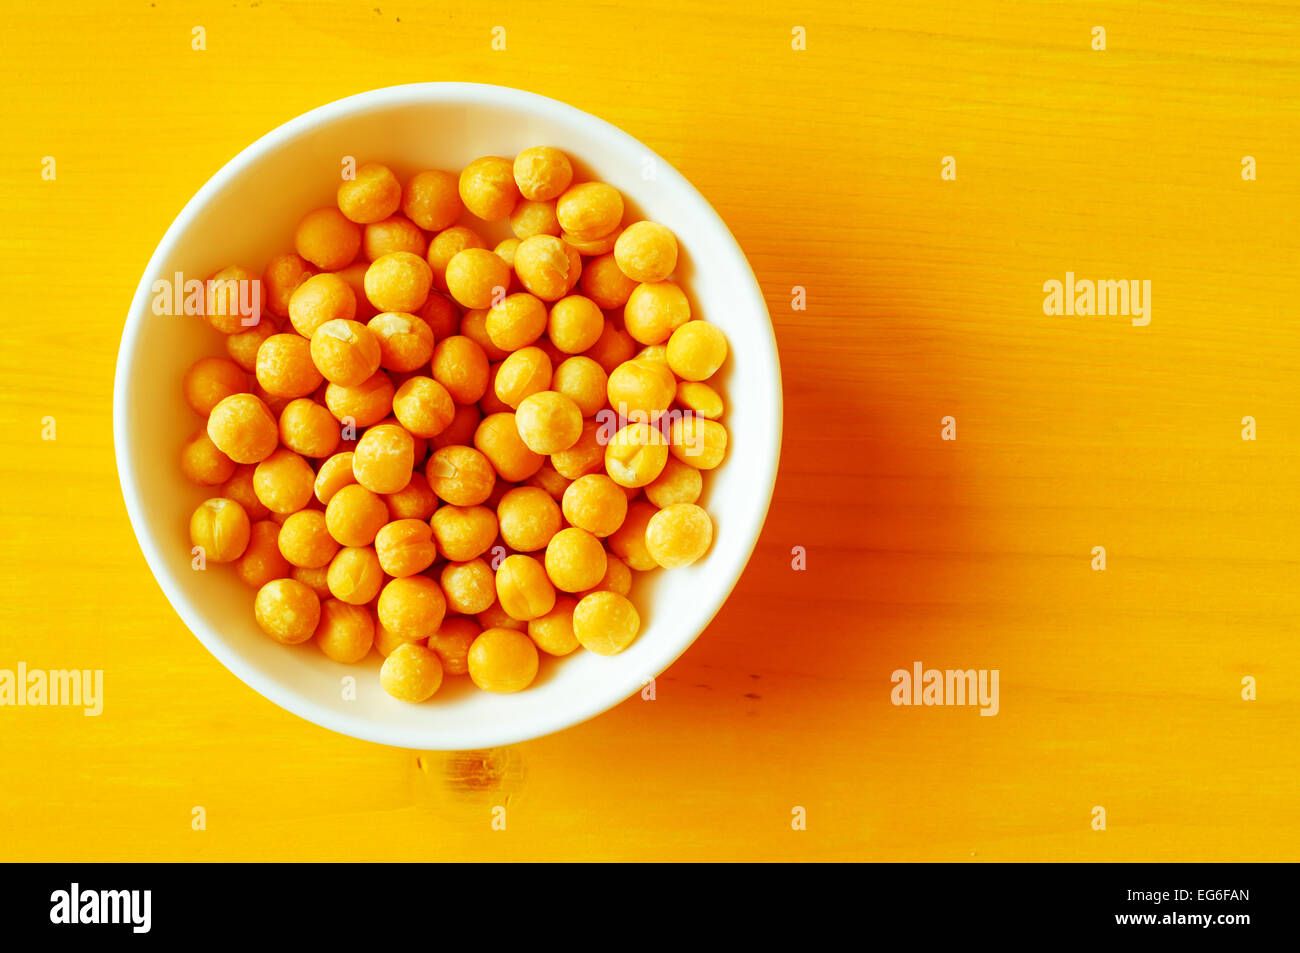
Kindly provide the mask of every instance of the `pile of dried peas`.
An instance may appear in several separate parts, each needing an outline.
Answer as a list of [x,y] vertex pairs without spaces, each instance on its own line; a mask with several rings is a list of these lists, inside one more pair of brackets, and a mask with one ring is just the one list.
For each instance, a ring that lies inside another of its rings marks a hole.
[[[193,511],[189,531],[198,563],[229,563],[255,594],[254,617],[268,636],[289,646],[311,640],[332,660],[356,664],[375,647],[384,658],[380,684],[394,698],[419,703],[435,694],[445,675],[466,675],[488,692],[517,692],[535,680],[541,652],[560,657],[580,648],[615,655],[636,640],[641,620],[628,595],[633,571],[688,565],[708,551],[714,528],[699,500],[703,471],[718,467],[727,451],[722,398],[708,382],[726,360],[727,342],[718,327],[692,316],[686,295],[671,279],[679,252],[673,232],[649,220],[623,226],[624,198],[604,182],[574,182],[570,159],[553,147],[534,147],[514,158],[478,158],[459,173],[424,170],[403,183],[383,164],[366,163],[338,188],[337,206],[314,209],[298,222],[293,251],[274,257],[261,277],[261,310],[254,323],[233,302],[234,282],[258,279],[252,270],[231,265],[207,281],[204,318],[224,335],[228,357],[202,357],[184,375],[184,399],[207,423],[184,444],[180,466],[189,480],[220,492]],[[486,222],[508,220],[513,235],[490,250],[464,213]]]

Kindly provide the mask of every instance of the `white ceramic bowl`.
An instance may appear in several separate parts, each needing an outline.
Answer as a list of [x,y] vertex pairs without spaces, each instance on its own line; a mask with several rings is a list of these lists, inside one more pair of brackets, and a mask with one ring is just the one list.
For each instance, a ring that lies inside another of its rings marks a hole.
[[[513,89],[476,84],[432,83],[378,89],[317,108],[271,132],[233,158],[188,203],[159,243],[135,294],[122,338],[115,379],[114,424],[117,463],[127,510],[148,564],[182,620],[230,671],[273,702],[321,726],[374,742],[419,749],[455,750],[508,744],[558,731],[600,713],[637,692],[687,648],[721,607],[747,563],[764,521],[777,472],[782,422],[781,380],[774,335],[759,287],[741,249],[710,205],[676,170],[635,139],[600,119],[557,101]],[[458,169],[479,155],[510,155],[536,144],[556,145],[574,158],[579,178],[594,177],[616,186],[628,199],[629,215],[661,221],[679,236],[683,252],[676,275],[691,296],[694,311],[725,329],[732,351],[722,374],[730,443],[727,461],[706,477],[705,504],[716,524],[715,540],[707,556],[689,568],[641,574],[631,596],[641,613],[643,630],[635,643],[617,657],[601,657],[581,650],[564,659],[545,658],[534,686],[516,695],[479,692],[464,678],[448,678],[434,699],[422,705],[405,704],[388,697],[377,684],[378,653],[355,667],[330,662],[310,644],[288,649],[264,636],[252,618],[252,594],[226,566],[192,570],[187,517],[206,494],[178,474],[178,452],[185,438],[201,425],[180,397],[183,372],[199,356],[224,353],[220,335],[196,317],[154,315],[152,283],[175,274],[201,279],[231,263],[244,264],[259,272],[271,256],[291,247],[297,218],[312,207],[333,204],[344,156],[385,162],[404,178],[423,167]],[[345,675],[356,675],[356,699],[345,701],[341,687]]]

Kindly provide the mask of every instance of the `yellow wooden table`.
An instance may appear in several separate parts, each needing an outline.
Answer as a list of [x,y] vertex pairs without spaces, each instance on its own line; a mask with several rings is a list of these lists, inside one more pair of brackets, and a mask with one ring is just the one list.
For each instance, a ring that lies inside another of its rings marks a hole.
[[[1295,287],[1300,250],[1300,12],[1288,4],[1138,3],[639,3],[155,3],[33,5],[8,11],[1,66],[8,119],[0,148],[5,345],[0,354],[4,541],[0,556],[0,667],[104,669],[105,709],[96,719],[69,708],[0,707],[0,859],[585,859],[1298,859],[1300,421]],[[180,624],[144,565],[121,504],[112,450],[110,392],[123,314],[155,243],[191,193],[246,143],[309,108],[367,88],[427,79],[496,82],[555,96],[616,123],[670,159],[714,204],[750,255],[778,330],[787,399],[785,454],[769,522],[747,572],[716,622],[659,682],[658,692],[554,737],[481,754],[417,754],[339,737],[274,707],[226,672]],[[999,712],[891,704],[891,672],[924,666],[1000,671]],[[1045,283],[1149,280],[1149,316],[1044,314]],[[506,831],[491,829],[496,806],[509,806]]]

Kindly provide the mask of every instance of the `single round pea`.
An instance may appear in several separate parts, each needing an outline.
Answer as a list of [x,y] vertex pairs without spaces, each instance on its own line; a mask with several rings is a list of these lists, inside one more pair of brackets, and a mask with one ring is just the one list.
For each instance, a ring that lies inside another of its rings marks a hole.
[[556,532],[547,545],[544,560],[546,574],[556,588],[566,592],[580,592],[596,585],[604,576],[606,569],[606,554],[600,540],[586,530],[576,527],[569,527]]
[[316,459],[330,457],[337,448],[341,438],[339,425],[327,408],[308,398],[298,398],[289,402],[281,412],[278,426],[280,442],[287,448],[303,456]]
[[564,394],[574,401],[584,418],[594,417],[606,404],[608,379],[603,369],[589,357],[578,355],[563,360],[554,370],[550,386],[556,392]]
[[520,197],[520,193],[514,178],[512,161],[501,157],[485,156],[475,160],[465,167],[459,179],[459,195],[465,207],[475,216],[486,221],[497,221],[507,219]]
[[547,331],[550,340],[559,350],[567,354],[580,354],[593,346],[599,338],[604,328],[604,316],[593,299],[580,295],[567,295],[552,304],[548,318]]
[[402,212],[421,229],[432,232],[439,232],[453,225],[460,216],[463,206],[458,193],[458,175],[440,170],[425,170],[415,174],[407,183],[402,203]]
[[519,191],[524,198],[533,201],[549,201],[557,198],[569,187],[573,177],[573,168],[567,156],[561,150],[547,146],[538,146],[525,149],[516,156],[512,168],[513,176]]
[[445,388],[457,404],[473,404],[481,398],[487,389],[489,368],[488,358],[482,347],[471,338],[461,335],[455,335],[441,339],[434,349],[431,372],[433,378]]
[[319,387],[323,380],[322,373],[315,363],[311,343],[297,334],[284,333],[273,335],[263,341],[258,350],[255,372],[258,384],[274,396],[291,399],[309,395]]
[[356,663],[368,655],[374,642],[375,622],[368,607],[353,605],[334,599],[328,599],[320,604],[320,618],[313,634],[314,641],[323,654],[334,661],[346,664]]
[[640,284],[630,295],[624,308],[624,326],[629,335],[637,342],[647,345],[660,344],[668,341],[675,332],[690,321],[691,311],[687,297],[678,285],[668,281]]
[[355,292],[343,277],[335,273],[327,272],[308,277],[294,290],[288,302],[288,315],[293,328],[300,336],[310,339],[318,327],[331,320],[351,320],[356,317],[358,304]]
[[677,376],[688,381],[703,381],[715,374],[726,360],[728,348],[725,336],[717,326],[702,320],[685,322],[673,331],[667,347],[667,357],[669,365]]
[[220,498],[213,498],[204,501],[195,510],[190,519],[190,536],[193,546],[203,548],[206,561],[217,563],[233,562],[244,552],[250,540],[251,526],[247,513],[236,501]]
[[644,423],[628,423],[609,442],[605,448],[605,468],[610,477],[618,484],[625,487],[642,487],[652,482],[663,470],[669,455],[668,442],[659,430]]
[[466,615],[475,615],[488,609],[496,600],[494,573],[486,561],[480,557],[466,562],[450,562],[443,569],[440,576],[440,583],[450,611]]
[[329,565],[327,581],[330,592],[334,597],[350,604],[361,605],[367,604],[378,595],[384,580],[384,575],[373,547],[345,547],[341,548]]
[[327,567],[339,549],[339,545],[329,532],[325,515],[322,511],[304,509],[290,515],[280,527],[277,542],[279,552],[291,565],[306,568],[318,568]]
[[496,482],[496,473],[487,457],[472,447],[453,445],[435,450],[428,462],[425,473],[430,487],[439,498],[454,506],[475,506],[487,500]]
[[326,522],[329,533],[343,547],[365,547],[373,543],[379,530],[388,520],[388,510],[382,499],[374,492],[359,484],[349,484],[339,488],[329,497],[325,512]]
[[623,216],[624,204],[621,194],[611,186],[598,182],[586,182],[570,186],[557,200],[557,217],[563,229],[580,239],[597,238],[607,234],[617,228]]
[[382,256],[371,263],[365,274],[364,287],[366,296],[374,306],[382,312],[415,313],[425,304],[433,282],[433,270],[425,259],[409,252],[396,252]]
[[515,415],[516,425],[521,440],[534,453],[547,455],[569,449],[579,440],[583,429],[583,416],[576,403],[570,398],[554,391],[547,390],[529,395],[520,402]]
[[560,509],[553,497],[544,490],[534,487],[517,487],[505,493],[497,506],[497,516],[502,540],[512,549],[526,553],[543,549],[560,529],[562,521]]
[[564,492],[562,503],[563,515],[571,524],[601,538],[608,537],[622,525],[627,513],[627,498],[622,488],[605,474],[587,474],[573,481]]
[[412,436],[428,439],[442,433],[456,416],[456,406],[446,388],[430,377],[410,377],[393,396],[393,414]]
[[485,319],[485,329],[491,343],[504,352],[515,351],[534,343],[547,329],[547,312],[542,300],[533,294],[522,292],[508,296],[490,308]]
[[194,362],[186,372],[183,381],[183,391],[186,402],[200,416],[207,417],[219,402],[231,395],[248,392],[249,380],[247,373],[233,360],[217,357],[204,357]]
[[310,357],[320,375],[332,383],[347,387],[360,385],[378,371],[381,358],[381,348],[378,338],[367,326],[359,322],[336,319],[326,322],[316,329],[310,340]]
[[427,322],[415,315],[395,312],[384,312],[373,316],[365,326],[374,336],[379,346],[380,357],[379,366],[387,370],[401,372],[413,372],[431,360],[435,345],[434,333]]
[[671,406],[676,392],[676,379],[666,365],[642,358],[635,358],[619,364],[608,377],[607,394],[610,405],[621,417],[653,422]]
[[446,602],[441,589],[435,581],[425,576],[414,575],[389,581],[380,592],[377,607],[378,617],[383,626],[398,636],[409,640],[424,639],[435,633],[442,623],[446,610]]
[[258,591],[254,607],[256,621],[263,631],[282,644],[293,645],[303,643],[313,635],[320,618],[320,601],[315,592],[306,585],[291,578],[283,578],[270,581]]
[[495,582],[498,599],[503,609],[514,618],[526,621],[547,613],[553,608],[556,596],[555,590],[541,562],[531,556],[515,554],[503,560],[496,573]]
[[688,565],[701,557],[708,549],[712,541],[713,531],[712,522],[706,511],[692,503],[676,503],[665,507],[652,516],[646,527],[646,545],[650,554],[661,567],[672,568]]
[[324,271],[337,271],[349,265],[356,257],[360,249],[362,234],[360,227],[350,220],[335,207],[324,207],[308,212],[300,221],[295,232],[295,250],[302,258]]
[[254,474],[253,485],[259,500],[274,513],[291,514],[303,508],[312,500],[315,477],[314,472],[304,458],[290,450],[281,448],[257,464]]
[[615,655],[627,648],[637,637],[640,624],[639,615],[634,605],[624,596],[614,592],[603,590],[588,594],[578,601],[573,614],[574,633],[580,644],[588,650],[601,655]]
[[400,519],[388,523],[379,530],[375,539],[375,549],[381,567],[385,573],[396,578],[412,576],[430,567],[438,557],[430,525],[421,519]]
[[515,273],[526,290],[543,301],[554,302],[564,297],[580,281],[581,267],[581,255],[577,250],[553,235],[540,234],[522,240],[512,259]]
[[498,529],[496,512],[484,506],[463,507],[447,505],[438,508],[431,518],[431,526],[440,553],[452,562],[467,562],[484,554],[491,546],[497,535]]
[[367,429],[358,442],[354,451],[353,466],[354,474],[361,485],[377,494],[396,493],[409,483],[413,469],[415,448],[412,436],[398,424],[378,424]]
[[621,233],[614,247],[614,254],[619,267],[629,278],[642,283],[652,283],[662,281],[672,273],[676,265],[678,254],[678,247],[675,235],[663,225],[648,221],[641,221],[631,225]]
[[467,655],[467,665],[470,678],[479,688],[496,693],[515,693],[529,686],[536,677],[539,665],[536,645],[528,636],[512,628],[487,628],[476,638]]
[[186,478],[202,486],[213,486],[224,483],[234,475],[236,464],[216,447],[204,428],[190,435],[182,449],[181,456],[181,469]]
[[513,352],[502,361],[493,380],[493,390],[499,400],[509,409],[516,409],[522,400],[531,395],[547,390],[550,385],[552,374],[552,361],[540,347],[528,346]]
[[504,297],[511,281],[511,267],[502,257],[486,249],[467,248],[461,251],[451,258],[446,267],[444,277],[449,292],[455,301],[466,308],[489,308],[498,300]]
[[385,692],[396,699],[410,703],[421,703],[435,694],[441,685],[443,677],[442,664],[437,654],[426,646],[408,642],[394,647],[380,668],[380,682]]
[[342,182],[337,191],[337,201],[339,208],[348,219],[359,224],[366,224],[381,221],[396,212],[401,202],[401,185],[390,169],[380,163],[365,163],[355,168],[355,176]]

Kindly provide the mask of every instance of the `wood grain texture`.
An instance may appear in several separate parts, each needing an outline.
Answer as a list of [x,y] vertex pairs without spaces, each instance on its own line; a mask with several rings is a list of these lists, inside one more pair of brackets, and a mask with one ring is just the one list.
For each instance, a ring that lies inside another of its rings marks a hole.
[[[0,461],[6,524],[0,558],[0,666],[104,668],[106,712],[0,708],[0,859],[869,859],[1294,860],[1300,857],[1295,740],[1300,733],[1299,348],[1295,324],[1300,198],[1300,14],[1288,3],[720,3],[713,0],[547,4],[69,3],[10,10],[1,61],[8,123],[0,147],[0,290],[7,343],[0,351],[0,421],[11,440]],[[143,563],[121,504],[112,452],[110,392],[123,314],[155,243],[189,196],[230,157],[262,133],[312,107],[369,88],[424,79],[498,82],[554,96],[616,123],[666,157],[703,191],[743,244],[765,291],[781,347],[787,414],[781,477],[763,538],[732,599],[694,647],[659,681],[658,692],[556,736],[478,756],[401,752],[337,736],[277,709],[227,673],[178,621]],[[890,673],[912,664],[1001,670],[1001,712],[891,706]],[[1152,281],[1152,321],[1043,315],[1042,284],[1065,275]],[[943,416],[956,417],[958,440],[939,440]],[[1091,571],[1092,547],[1107,547],[1108,570]],[[192,806],[207,809],[207,831],[191,831]],[[807,288],[808,310],[791,310],[792,287]],[[1258,701],[1241,700],[1245,675],[1258,679]],[[39,439],[44,416],[57,419],[57,441]],[[793,546],[807,547],[807,571],[791,569]],[[1107,831],[1090,829],[1093,806],[1106,807]],[[56,157],[57,180],[41,180],[42,156]],[[490,49],[492,27],[506,27],[507,50]],[[1240,439],[1245,415],[1257,418],[1258,440]],[[1107,50],[1090,49],[1093,26],[1106,27]],[[497,805],[509,807],[506,831],[489,826]],[[791,50],[792,27],[807,29],[807,50]],[[793,807],[807,809],[807,831],[791,830]],[[207,50],[190,49],[193,26],[205,27]],[[942,157],[955,157],[957,179],[940,179]],[[1258,161],[1257,181],[1240,176],[1245,155]]]

